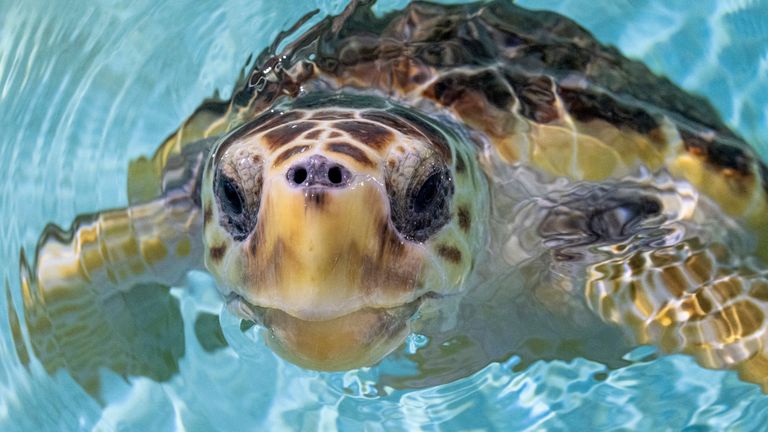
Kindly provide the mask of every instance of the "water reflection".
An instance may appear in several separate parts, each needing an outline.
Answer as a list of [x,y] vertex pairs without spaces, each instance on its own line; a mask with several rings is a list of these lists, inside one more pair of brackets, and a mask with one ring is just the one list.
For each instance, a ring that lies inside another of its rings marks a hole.
[[[240,327],[222,326],[230,347],[218,343],[209,317],[221,308],[210,279],[194,273],[168,300],[169,309],[179,310],[181,321],[173,319],[175,331],[183,332],[184,354],[163,383],[131,376],[127,381],[110,371],[98,371],[106,409],[82,391],[69,372],[48,373],[30,353],[29,329],[11,317],[2,327],[2,405],[7,429],[75,429],[128,424],[135,428],[170,429],[183,425],[190,429],[239,428],[246,424],[292,427],[298,424],[324,426],[386,428],[406,425],[423,426],[442,420],[447,427],[466,425],[503,429],[545,427],[555,429],[622,426],[683,428],[688,425],[755,427],[766,423],[765,399],[754,386],[741,384],[733,374],[701,370],[688,357],[668,357],[609,371],[602,364],[585,360],[526,362],[513,357],[508,363],[492,363],[473,375],[447,385],[417,391],[377,388],[379,372],[366,369],[338,375],[308,372],[281,361],[260,344],[238,342]],[[234,2],[210,11],[208,6],[180,5],[175,9],[161,10],[149,4],[96,6],[88,13],[42,8],[26,2],[4,7],[3,43],[7,49],[0,49],[2,128],[7,133],[0,148],[6,180],[2,185],[2,214],[11,215],[2,229],[8,296],[3,296],[2,310],[22,311],[16,266],[20,245],[29,251],[48,220],[67,225],[74,214],[123,205],[127,160],[153,151],[155,145],[217,87],[226,90],[255,40],[265,45],[282,25],[298,19],[289,12],[307,7],[273,9]],[[745,98],[714,94],[745,108],[731,116],[751,128],[755,123]],[[753,5],[735,5],[736,12],[723,18],[733,29],[757,8]],[[619,29],[613,37],[630,46]],[[178,346],[162,344],[179,358]],[[701,83],[707,73],[699,72],[693,83]],[[324,10],[337,12],[339,6],[326,4]],[[499,335],[511,330],[499,322]],[[754,29],[758,34],[765,29],[757,20]],[[644,13],[665,8],[652,4]],[[145,303],[134,306],[145,314]],[[606,17],[605,22],[625,22]],[[510,261],[525,258],[505,256]]]

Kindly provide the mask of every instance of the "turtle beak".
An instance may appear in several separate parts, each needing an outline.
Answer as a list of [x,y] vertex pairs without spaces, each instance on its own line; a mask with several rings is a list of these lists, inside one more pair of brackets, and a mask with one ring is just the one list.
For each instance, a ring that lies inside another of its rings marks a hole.
[[393,309],[364,309],[334,319],[321,321],[308,321],[299,319],[277,309],[266,309],[261,316],[261,320],[268,330],[265,340],[271,349],[289,361],[305,368],[330,371],[343,370],[374,364],[401,344],[410,330],[409,319],[418,308],[418,302]]

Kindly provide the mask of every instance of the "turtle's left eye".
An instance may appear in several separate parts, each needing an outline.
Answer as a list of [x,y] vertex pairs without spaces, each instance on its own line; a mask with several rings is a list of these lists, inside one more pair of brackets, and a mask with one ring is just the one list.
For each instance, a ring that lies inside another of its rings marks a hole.
[[388,190],[393,226],[408,240],[420,242],[424,242],[446,224],[450,218],[450,200],[454,192],[453,180],[448,169],[444,164],[433,161],[425,161],[417,166],[408,170],[409,163],[389,173],[388,178]]
[[221,174],[218,184],[220,190],[218,194],[224,211],[229,214],[235,216],[242,214],[244,204],[242,194],[233,180]]
[[436,206],[435,204],[439,207],[441,203],[436,203],[439,200],[444,201],[446,197],[444,185],[446,185],[447,181],[444,177],[444,173],[440,172],[436,172],[429,177],[416,192],[412,199],[411,205],[414,212],[419,213],[423,213],[431,208]]

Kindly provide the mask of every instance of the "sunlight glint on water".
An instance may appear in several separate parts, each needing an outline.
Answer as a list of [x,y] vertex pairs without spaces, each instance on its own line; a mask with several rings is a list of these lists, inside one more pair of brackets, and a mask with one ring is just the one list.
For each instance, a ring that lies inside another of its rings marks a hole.
[[[768,400],[755,385],[741,383],[734,374],[704,370],[683,356],[672,356],[611,371],[593,361],[539,362],[522,372],[514,372],[515,358],[504,364],[492,364],[470,378],[425,390],[408,392],[377,389],[375,369],[332,374],[305,371],[278,358],[262,345],[233,337],[234,348],[207,353],[195,339],[193,324],[198,311],[217,312],[221,305],[209,276],[192,272],[185,287],[173,291],[180,300],[185,321],[186,351],[177,376],[164,384],[141,378],[124,379],[105,371],[105,410],[62,371],[50,377],[38,362],[21,366],[7,320],[0,320],[0,430],[62,430],[93,429],[165,430],[184,427],[188,430],[280,429],[341,427],[348,430],[429,427],[437,422],[448,429],[464,428],[579,430],[600,428],[659,429],[679,430],[689,426],[759,430],[768,422]],[[48,221],[68,226],[74,215],[126,204],[127,161],[150,153],[205,98],[217,90],[225,97],[249,54],[258,51],[310,9],[320,8],[323,13],[339,13],[343,1],[228,1],[218,7],[206,2],[174,2],[162,7],[151,1],[48,2],[0,0],[0,171],[5,175],[0,183],[0,237],[5,283],[9,285],[17,311],[19,304],[18,250],[33,251],[39,234]],[[524,6],[559,11],[585,25],[601,39],[640,59],[687,88],[705,94],[738,131],[768,155],[768,3],[764,1],[680,2],[647,1],[629,2],[558,0],[518,2]],[[382,11],[404,5],[400,0],[380,3]],[[3,294],[0,308],[12,307]]]

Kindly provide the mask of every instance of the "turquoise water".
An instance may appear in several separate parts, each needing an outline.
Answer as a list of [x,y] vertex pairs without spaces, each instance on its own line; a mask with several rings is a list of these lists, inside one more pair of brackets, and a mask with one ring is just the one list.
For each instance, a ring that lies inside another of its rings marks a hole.
[[[184,286],[175,289],[185,319],[186,351],[177,376],[162,384],[140,376],[124,379],[105,370],[104,406],[89,396],[64,372],[49,376],[38,362],[26,368],[19,363],[6,319],[0,322],[0,430],[170,430],[391,429],[604,430],[617,429],[660,430],[764,430],[768,420],[768,399],[756,386],[740,382],[733,373],[704,370],[684,356],[671,356],[649,361],[642,350],[629,354],[636,362],[614,372],[593,361],[539,362],[521,372],[514,372],[515,360],[489,366],[469,378],[425,390],[380,392],[375,386],[376,368],[334,374],[305,371],[280,359],[259,343],[253,343],[224,317],[224,329],[232,348],[206,353],[194,336],[193,319],[199,311],[219,312],[221,305],[209,276],[193,272]],[[78,3],[0,0],[0,172],[5,173],[0,183],[0,233],[4,282],[11,290],[14,306],[19,309],[18,250],[31,251],[47,221],[67,226],[76,214],[126,204],[127,160],[149,153],[206,97],[217,91],[226,96],[249,53],[257,52],[310,9],[319,8],[324,14],[341,12],[345,1],[227,1],[220,5],[181,0],[161,7],[152,1],[85,1]],[[558,11],[577,20],[604,41],[613,44],[690,90],[707,95],[728,122],[767,156],[768,152],[768,0],[717,2],[615,1],[523,1],[520,5]],[[404,1],[380,3],[381,10],[403,6]],[[0,308],[8,310],[8,298],[0,296]]]

